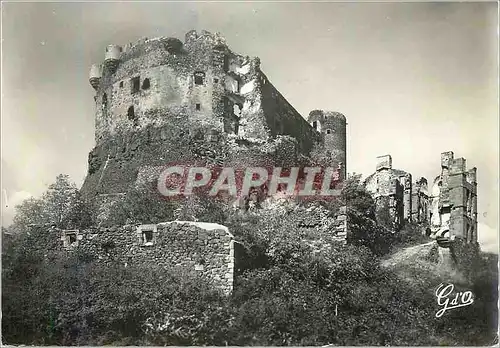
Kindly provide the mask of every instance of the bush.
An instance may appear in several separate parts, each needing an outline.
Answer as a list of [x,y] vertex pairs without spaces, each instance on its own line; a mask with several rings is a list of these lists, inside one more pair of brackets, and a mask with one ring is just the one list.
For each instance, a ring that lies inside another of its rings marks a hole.
[[97,263],[92,257],[78,253],[70,255],[52,255],[50,259],[41,253],[25,249],[2,271],[2,291],[3,314],[2,329],[4,342],[10,343],[81,345],[85,344],[98,345],[117,343],[123,344],[188,345],[208,344],[213,345],[223,345],[225,337],[224,325],[228,325],[230,317],[224,297],[192,274],[152,267]]
[[[434,292],[436,285],[423,274],[414,274],[421,281],[409,283],[391,271],[379,266],[379,256],[389,252],[391,247],[405,246],[420,242],[419,226],[410,225],[398,235],[376,223],[373,201],[354,176],[345,186],[340,204],[346,205],[350,228],[349,245],[332,242],[332,210],[338,209],[338,204],[285,205],[243,214],[228,211],[201,197],[192,197],[185,205],[165,204],[151,188],[144,187],[130,192],[121,206],[114,211],[115,223],[123,224],[127,221],[153,222],[171,220],[173,216],[225,223],[238,240],[237,253],[245,251],[246,258],[236,266],[238,272],[232,297],[225,297],[191,273],[140,265],[104,264],[83,253],[48,253],[50,243],[57,243],[57,238],[44,228],[34,229],[30,235],[20,234],[8,239],[2,250],[2,324],[3,340],[9,344],[68,345],[384,345],[491,344],[496,331],[496,323],[497,279],[496,259],[490,256],[471,265],[472,282],[470,286],[476,295],[474,305],[449,312],[438,321],[434,316],[437,309]],[[438,257],[434,249],[432,257]]]

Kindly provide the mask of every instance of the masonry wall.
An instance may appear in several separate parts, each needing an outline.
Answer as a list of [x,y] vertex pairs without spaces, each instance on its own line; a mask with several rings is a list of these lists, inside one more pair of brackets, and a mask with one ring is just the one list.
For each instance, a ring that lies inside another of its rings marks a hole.
[[411,200],[412,190],[411,175],[404,171],[392,168],[392,158],[389,155],[377,157],[376,171],[365,180],[365,186],[368,192],[370,192],[376,204],[378,218],[384,214],[384,209],[388,209],[388,212],[395,228],[400,229],[411,217]]
[[206,32],[189,31],[183,41],[173,38],[144,39],[124,47],[110,45],[106,50],[104,62],[91,68],[89,82],[95,90],[95,131],[96,145],[89,155],[88,173],[81,192],[90,198],[105,195],[106,210],[122,195],[139,183],[156,180],[163,167],[173,164],[231,166],[294,166],[307,164],[312,150],[318,149],[329,156],[326,165],[335,167],[342,160],[345,178],[345,117],[340,118],[342,125],[335,134],[326,136],[316,131],[273,86],[261,70],[259,58],[240,55],[230,51],[221,35]]
[[179,122],[179,126],[172,125],[159,127],[148,126],[136,132],[110,138],[92,150],[89,156],[88,174],[81,190],[86,196],[101,195],[113,195],[125,193],[139,183],[152,182],[157,179],[162,170],[168,165],[176,164],[189,165],[210,165],[238,167],[253,166],[270,166],[274,164],[285,166],[297,165],[299,161],[298,143],[294,138],[285,136],[266,142],[259,143],[236,138],[230,138],[226,135],[214,136],[203,132],[196,135],[189,135]]
[[[199,36],[188,36],[184,45],[179,40],[172,38],[164,38],[149,40],[145,39],[127,47],[117,58],[117,66],[112,68],[103,65],[102,76],[96,92],[96,140],[98,144],[108,137],[123,131],[129,131],[152,124],[159,125],[170,123],[171,119],[177,117],[184,117],[193,125],[208,125],[222,131],[221,110],[217,108],[221,100],[224,89],[224,76],[222,64],[216,57],[213,47],[220,43],[218,38],[206,32]],[[203,74],[201,85],[196,83],[195,75],[198,71]],[[168,43],[173,40],[177,40],[179,47],[174,50],[169,47]],[[134,79],[138,80],[138,89],[134,90]],[[130,106],[134,106],[134,116],[129,113]],[[149,86],[144,85],[145,79],[149,79]]]
[[322,141],[320,134],[314,130],[311,126],[295,109],[269,81],[266,76],[262,74],[260,85],[262,92],[262,106],[267,126],[270,131],[270,135],[274,137],[278,135],[289,135],[297,139],[300,152],[308,154],[316,143]]
[[432,210],[431,225],[431,230],[436,234],[444,234],[453,239],[457,238],[462,240],[466,243],[477,243],[477,191],[476,168],[466,170],[466,160],[463,158],[454,158],[453,152],[449,151],[441,154],[441,174],[434,181],[431,199]]
[[[157,265],[172,268],[180,267],[184,270],[195,272],[216,287],[226,292],[231,292],[233,287],[235,258],[234,251],[234,238],[225,226],[209,223],[184,222],[180,221],[146,225],[103,228],[81,231],[59,231],[60,241],[58,248],[70,252],[77,249],[87,252],[97,257],[100,262],[120,262],[126,265],[136,264]],[[151,233],[151,241],[147,240],[145,233]],[[75,234],[75,239],[70,235]]]
[[420,223],[429,222],[430,218],[430,207],[429,194],[427,188],[427,181],[424,177],[412,184],[412,193],[411,200],[412,198],[411,211],[411,217],[412,221]]
[[316,144],[314,151],[314,158],[321,163],[326,163],[330,166],[340,167],[342,170],[342,177],[346,179],[347,171],[347,122],[345,116],[338,112],[321,110],[312,110],[308,116],[308,122],[316,132],[314,133],[320,133],[321,141]]

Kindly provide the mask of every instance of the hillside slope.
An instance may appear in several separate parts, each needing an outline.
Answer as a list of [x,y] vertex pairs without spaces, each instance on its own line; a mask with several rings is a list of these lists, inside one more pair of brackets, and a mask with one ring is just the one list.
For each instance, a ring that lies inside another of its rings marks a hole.
[[[428,338],[442,345],[492,345],[498,342],[498,255],[482,252],[472,264],[467,278],[466,271],[457,267],[451,256],[450,250],[438,247],[437,242],[434,241],[400,249],[382,259],[381,266],[392,272],[402,281],[409,285],[415,292],[420,291],[424,296],[421,304],[427,308],[429,319],[436,331]],[[442,317],[436,318],[435,313],[444,307],[437,303],[436,291],[441,283],[454,285],[453,293],[449,297],[450,304],[447,306],[452,307],[451,302],[459,292],[472,291],[474,301],[471,305],[449,309]]]
[[409,247],[402,248],[386,257],[380,262],[382,266],[395,272],[401,278],[413,284],[418,283],[422,285],[428,284],[429,285],[436,283],[436,287],[442,282],[450,282],[456,284],[467,284],[464,275],[455,266],[449,249],[439,248],[435,241],[428,242]]

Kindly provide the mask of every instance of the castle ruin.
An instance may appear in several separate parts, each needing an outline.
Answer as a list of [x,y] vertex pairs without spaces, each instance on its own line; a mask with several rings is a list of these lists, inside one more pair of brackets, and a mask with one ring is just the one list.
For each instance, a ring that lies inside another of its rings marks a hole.
[[403,227],[405,223],[411,221],[421,223],[428,220],[427,208],[428,204],[427,183],[426,178],[421,178],[415,182],[412,181],[412,175],[403,170],[393,168],[392,163],[392,157],[388,155],[377,157],[376,171],[365,179],[365,187],[372,195],[375,200],[378,215],[387,209],[392,226],[395,231]]
[[[169,37],[142,40],[124,47],[110,44],[105,50],[104,63],[91,66],[89,82],[95,91],[95,146],[89,154],[87,175],[81,191],[87,197],[97,201],[102,219],[131,188],[157,180],[163,168],[172,163],[189,164],[193,163],[223,166],[294,166],[314,163],[338,168],[341,180],[347,177],[346,122],[345,115],[333,111],[313,110],[305,120],[273,85],[261,70],[259,58],[240,55],[232,52],[219,34],[189,31],[184,41]],[[202,222],[158,222],[153,223],[111,227],[96,226],[86,231],[55,231],[63,249],[84,248],[106,259],[112,256],[123,262],[159,262],[168,266],[181,266],[201,273],[225,291],[231,291],[239,253],[234,250],[238,243],[224,226]],[[476,168],[465,172],[465,159],[453,159],[453,153],[444,153],[442,160],[442,170],[429,195],[425,177],[412,182],[411,173],[393,168],[391,155],[378,156],[375,173],[366,178],[365,186],[374,196],[378,212],[387,208],[393,229],[397,232],[406,222],[431,223],[433,234],[463,238],[470,242],[477,242]],[[347,232],[346,208],[334,223],[333,239],[345,241]],[[315,223],[304,223],[305,227],[319,225]]]
[[231,51],[218,33],[189,31],[183,42],[176,38],[145,39],[123,47],[111,45],[106,48],[104,63],[91,66],[89,82],[95,90],[95,147],[89,155],[88,174],[81,191],[108,203],[124,194],[130,187],[138,183],[158,178],[161,168],[169,163],[191,163],[202,160],[206,163],[229,166],[244,163],[249,166],[267,164],[283,166],[313,161],[327,163],[329,167],[340,167],[344,178],[346,171],[346,119],[341,113],[316,110],[312,111],[307,122],[271,83],[261,69],[259,58],[240,55]]
[[[186,34],[184,41],[170,37],[147,39],[126,46],[110,45],[105,50],[103,63],[93,65],[90,70],[89,83],[95,91],[95,146],[89,154],[87,175],[81,190],[83,195],[97,202],[100,222],[104,221],[111,210],[130,190],[143,184],[154,183],[164,168],[173,163],[223,166],[227,167],[250,166],[301,166],[314,164],[337,168],[337,175],[341,180],[346,177],[346,117],[338,112],[313,110],[306,121],[271,83],[261,69],[259,58],[240,55],[230,50],[222,36],[204,31],[200,33],[193,30]],[[236,251],[238,244],[231,233],[223,226],[206,222],[190,222],[184,221],[158,222],[111,227],[95,226],[87,230],[53,230],[60,244],[53,248],[60,250],[85,249],[105,261],[111,258],[123,262],[152,262],[167,266],[179,266],[200,273],[226,292],[232,290],[234,274],[243,251]],[[335,221],[334,239],[345,242],[347,228],[344,210]]]
[[477,243],[477,175],[477,168],[466,169],[466,160],[463,158],[454,158],[454,153],[450,151],[441,154],[441,174],[436,177],[433,183],[431,200],[430,213],[431,231],[437,236],[448,237],[452,240],[459,238],[467,243]]
[[428,191],[428,181],[423,177],[414,182],[410,173],[392,167],[392,159],[390,155],[386,155],[377,157],[376,171],[365,180],[366,189],[370,192],[375,200],[378,210],[387,209],[395,230],[402,228],[406,222],[424,223],[429,225],[431,236],[435,238],[445,238],[451,241],[458,239],[468,244],[477,244],[477,168],[466,170],[466,160],[462,158],[454,158],[453,152],[449,151],[441,154],[441,173],[434,180],[430,191]]

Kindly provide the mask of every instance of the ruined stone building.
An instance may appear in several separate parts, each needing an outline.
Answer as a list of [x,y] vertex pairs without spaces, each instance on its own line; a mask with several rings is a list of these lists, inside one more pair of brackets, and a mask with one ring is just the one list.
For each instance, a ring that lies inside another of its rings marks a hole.
[[452,151],[441,153],[441,174],[435,178],[429,193],[427,180],[423,177],[413,183],[411,173],[392,168],[392,159],[390,155],[381,156],[377,158],[376,172],[366,178],[365,185],[374,198],[377,205],[377,210],[387,209],[396,231],[409,221],[429,224],[432,236],[448,237],[451,241],[458,238],[467,243],[477,243],[477,191],[476,168],[466,170],[466,161],[463,157],[455,159]]
[[431,193],[430,220],[431,224],[431,230],[435,236],[449,237],[450,240],[460,239],[465,242],[476,244],[478,236],[477,233],[477,168],[466,169],[466,160],[463,158],[454,158],[454,153],[450,151],[441,154],[441,173],[434,180]]
[[341,167],[344,178],[346,170],[346,118],[340,113],[317,110],[311,112],[307,122],[272,84],[261,69],[259,58],[240,55],[231,51],[221,36],[204,31],[189,31],[184,41],[169,37],[142,40],[124,47],[111,45],[106,48],[103,64],[93,65],[90,72],[90,83],[95,90],[95,147],[89,155],[88,174],[82,188],[82,193],[111,201],[139,182],[152,181],[158,177],[162,167],[170,163],[191,163],[202,160],[207,163],[230,166],[243,163],[248,166],[267,164],[279,165],[296,164],[309,160],[327,161],[330,167]]
[[392,157],[388,155],[377,157],[376,171],[365,179],[365,187],[372,195],[375,200],[378,215],[382,214],[382,211],[387,210],[394,229],[398,231],[407,221],[424,222],[428,220],[427,208],[428,204],[427,183],[426,178],[421,178],[415,182],[412,182],[412,175],[403,170],[393,168],[392,163]]
[[[183,41],[169,37],[146,39],[124,46],[110,45],[105,50],[103,63],[91,66],[89,82],[95,91],[95,146],[89,154],[87,175],[81,191],[88,199],[96,200],[102,217],[132,188],[157,180],[165,167],[174,163],[235,167],[276,166],[282,167],[315,164],[338,168],[341,179],[346,178],[346,117],[338,112],[318,110],[311,111],[306,121],[273,85],[261,70],[259,58],[240,55],[230,50],[225,41],[218,33],[189,31]],[[110,227],[94,226],[86,230],[52,230],[54,249],[82,249],[92,252],[105,262],[111,260],[127,263],[143,262],[169,266],[182,266],[200,273],[225,291],[232,291],[234,277],[241,265],[244,253],[230,231],[224,226],[207,222],[157,221],[152,223]],[[422,178],[413,183],[411,173],[393,168],[391,155],[378,157],[375,171],[364,183],[375,199],[378,212],[386,208],[395,231],[409,221],[431,222],[434,232],[477,241],[476,169],[465,171],[465,159],[453,159],[452,152],[443,154],[441,175],[436,179],[430,197],[427,191],[427,180]],[[346,210],[344,206],[337,217],[326,219],[323,211],[308,212],[301,223],[301,229],[320,229],[327,234],[329,239],[345,241],[348,227]]]
[[411,221],[416,222],[429,222],[430,218],[430,199],[428,189],[428,183],[426,178],[422,177],[416,181],[412,183],[411,204]]
[[[89,154],[87,175],[81,190],[86,197],[97,201],[100,218],[105,219],[108,212],[132,188],[157,180],[162,170],[173,163],[189,165],[246,166],[299,166],[316,163],[339,169],[339,177],[346,178],[346,119],[341,113],[318,110],[311,111],[306,121],[273,85],[261,70],[259,58],[240,55],[230,50],[225,41],[219,34],[191,31],[185,35],[184,41],[170,37],[146,39],[125,46],[109,45],[104,52],[104,62],[91,66],[89,82],[95,91],[95,146]],[[242,253],[236,250],[234,237],[224,226],[202,222],[158,222],[152,224],[108,227],[96,226],[84,231],[54,231],[60,244],[55,247],[69,250],[78,248],[90,251],[104,260],[111,258],[123,262],[150,262],[163,265],[185,266],[203,274],[228,292],[232,289],[234,270]],[[345,213],[335,221],[335,238],[345,240],[346,228]]]

